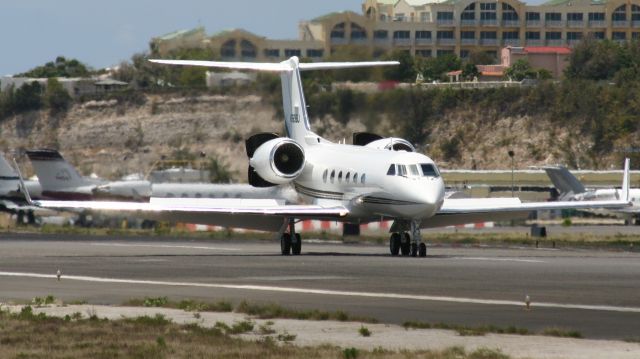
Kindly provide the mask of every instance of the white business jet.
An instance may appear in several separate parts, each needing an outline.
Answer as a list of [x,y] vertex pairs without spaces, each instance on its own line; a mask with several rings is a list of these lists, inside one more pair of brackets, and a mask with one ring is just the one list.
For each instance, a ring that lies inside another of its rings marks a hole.
[[[307,219],[324,219],[353,223],[363,223],[392,219],[390,250],[392,255],[426,256],[426,245],[421,241],[420,229],[424,228],[489,220],[505,220],[526,216],[530,211],[569,208],[623,208],[629,205],[628,190],[620,199],[609,201],[521,203],[518,198],[446,199],[444,182],[434,161],[425,155],[416,152],[411,144],[405,140],[396,138],[383,138],[370,134],[354,134],[354,145],[333,143],[312,132],[307,112],[300,75],[300,71],[393,65],[398,62],[299,63],[297,56],[279,63],[253,63],[174,60],[150,60],[156,63],[174,65],[214,67],[231,69],[275,72],[281,75],[286,137],[270,133],[256,134],[245,141],[249,161],[248,175],[250,184],[261,187],[292,183],[300,195],[306,200],[305,204],[287,205],[278,200],[218,199],[181,199],[151,198],[150,203],[121,202],[33,201],[35,205],[50,208],[83,208],[107,211],[129,211],[133,215],[153,219],[218,225],[279,232],[282,255],[301,254],[301,237],[295,230],[295,221]],[[623,180],[623,188],[628,188],[628,165]]]

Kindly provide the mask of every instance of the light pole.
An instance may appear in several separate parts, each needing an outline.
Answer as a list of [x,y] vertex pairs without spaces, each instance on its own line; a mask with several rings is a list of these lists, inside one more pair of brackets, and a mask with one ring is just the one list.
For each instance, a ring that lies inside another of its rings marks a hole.
[[514,197],[514,156],[515,154],[513,150],[509,150],[508,153],[508,154],[511,159],[511,187],[512,197]]

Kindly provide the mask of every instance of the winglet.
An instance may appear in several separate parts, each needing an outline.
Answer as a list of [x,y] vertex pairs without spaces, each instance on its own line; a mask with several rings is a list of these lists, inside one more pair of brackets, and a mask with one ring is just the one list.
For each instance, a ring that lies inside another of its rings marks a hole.
[[29,205],[34,205],[34,204],[27,189],[20,171],[19,167],[15,158],[13,158],[13,163],[14,165],[19,178],[20,187],[23,192],[24,195],[26,200]]
[[625,158],[624,169],[622,187],[622,200],[626,202],[630,202],[630,160],[629,158]]

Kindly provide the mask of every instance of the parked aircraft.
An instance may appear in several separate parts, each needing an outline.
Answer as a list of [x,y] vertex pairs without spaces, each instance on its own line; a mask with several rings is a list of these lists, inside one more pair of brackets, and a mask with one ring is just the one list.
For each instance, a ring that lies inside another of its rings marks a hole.
[[[586,189],[582,183],[564,166],[546,166],[541,168],[543,168],[556,188],[559,192],[559,199],[567,201],[582,201],[605,200],[615,200],[621,198],[623,189]],[[625,217],[628,224],[634,221],[636,225],[640,225],[640,188],[630,188],[629,193],[630,199],[632,206],[625,208],[614,210],[609,210],[604,212],[613,213]],[[602,213],[603,209],[596,212]]]
[[[149,203],[124,202],[34,201],[36,205],[48,208],[86,208],[109,211],[129,211],[134,215],[159,219],[273,231],[279,232],[282,255],[301,254],[301,236],[295,232],[295,222],[304,219],[329,219],[351,223],[363,223],[392,219],[390,250],[392,255],[426,256],[426,246],[421,237],[421,228],[489,220],[502,220],[525,216],[531,211],[570,208],[623,208],[629,205],[628,192],[623,190],[620,200],[583,202],[547,202],[523,203],[517,198],[445,199],[444,183],[437,166],[432,159],[415,151],[408,141],[397,138],[384,138],[370,134],[355,134],[353,145],[333,143],[314,133],[311,129],[302,88],[301,71],[392,65],[398,62],[376,62],[300,63],[296,56],[279,63],[255,63],[173,60],[151,60],[161,64],[210,67],[275,72],[281,76],[285,129],[286,135],[282,137],[273,133],[259,133],[246,140],[249,184],[259,188],[291,183],[304,200],[304,204],[288,205],[276,200],[248,200],[151,198]],[[623,189],[628,187],[628,168],[624,177]]]
[[[20,190],[20,180],[17,172],[10,165],[2,154],[0,154],[0,211],[8,212],[17,216],[18,223],[22,223],[26,214],[29,223],[35,223],[34,211],[37,207],[28,204],[23,193]],[[33,198],[40,199],[42,190],[38,181],[25,181],[25,185]]]

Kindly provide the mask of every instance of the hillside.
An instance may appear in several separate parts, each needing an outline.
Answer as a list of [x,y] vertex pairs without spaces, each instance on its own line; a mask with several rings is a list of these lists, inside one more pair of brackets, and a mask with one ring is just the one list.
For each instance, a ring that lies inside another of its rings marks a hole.
[[[227,96],[219,95],[204,95],[185,97],[174,95],[147,95],[143,105],[121,104],[115,100],[74,104],[66,114],[52,117],[47,111],[33,111],[10,117],[0,124],[1,135],[0,148],[4,151],[42,147],[57,148],[86,175],[92,173],[111,179],[132,173],[146,173],[163,156],[168,159],[198,155],[202,150],[208,158],[217,158],[230,167],[237,182],[246,182],[246,158],[243,141],[248,135],[263,131],[282,132],[282,124],[273,102],[254,95]],[[590,137],[574,136],[581,130],[560,122],[548,121],[549,114],[513,116],[502,116],[498,111],[484,111],[464,106],[449,109],[435,120],[426,121],[421,125],[424,137],[419,148],[447,168],[510,169],[509,149],[514,149],[516,168],[553,163],[577,163],[586,168],[594,163],[586,154],[592,144]],[[355,108],[345,126],[330,114],[312,120],[315,131],[331,140],[350,142],[351,134],[356,131],[372,130],[384,135],[401,135],[407,131],[406,124],[400,125],[398,113],[378,112],[373,116],[369,110]],[[616,164],[621,154],[611,150],[609,155],[597,160],[601,168]]]

